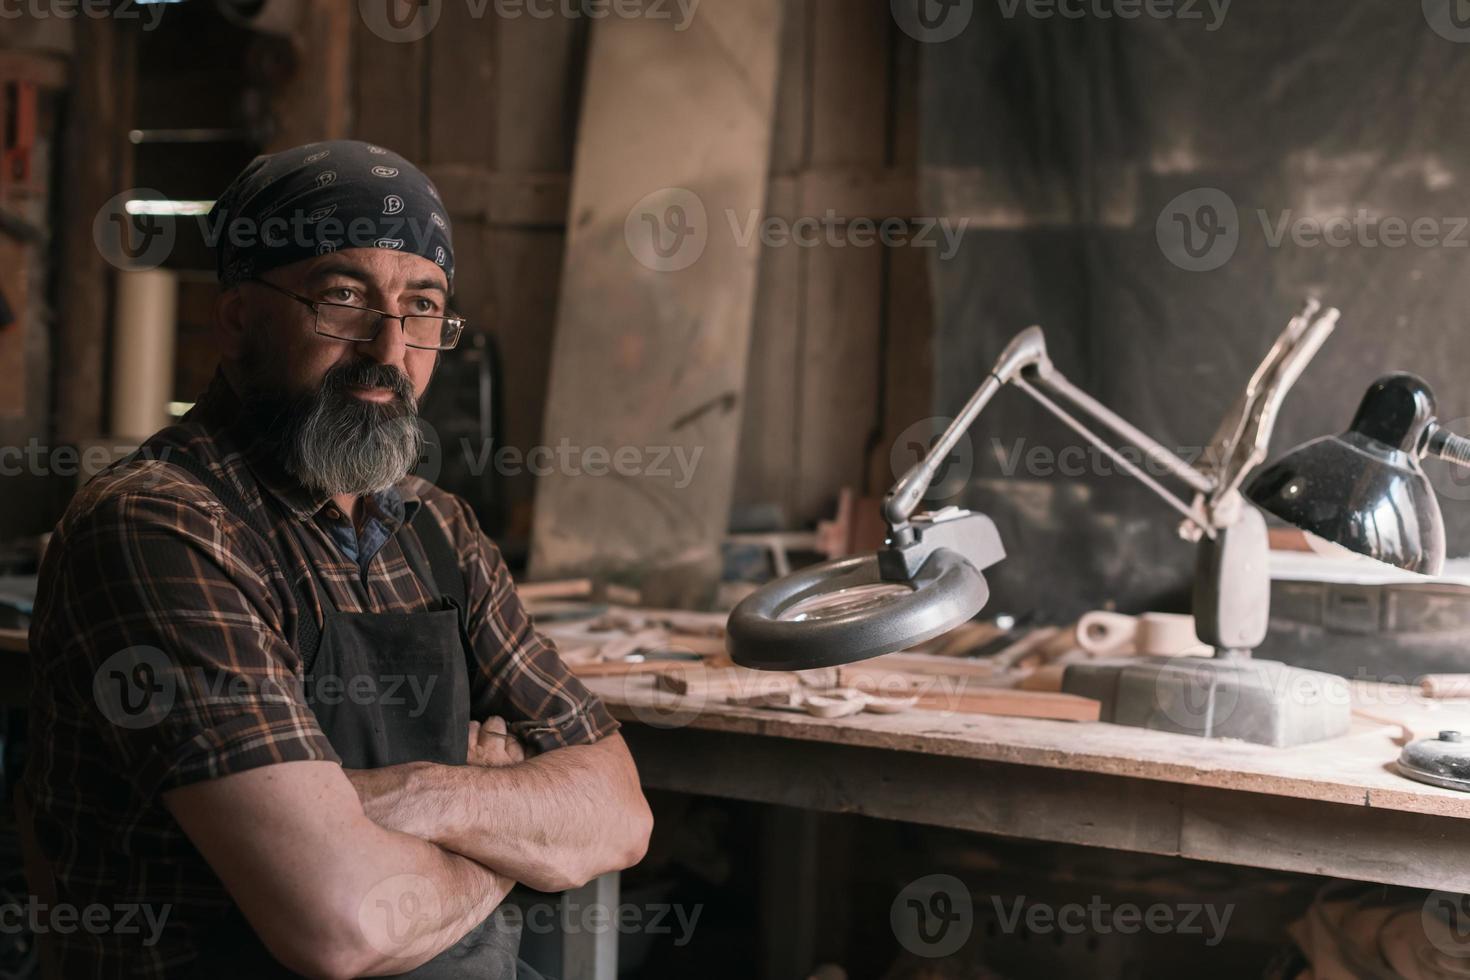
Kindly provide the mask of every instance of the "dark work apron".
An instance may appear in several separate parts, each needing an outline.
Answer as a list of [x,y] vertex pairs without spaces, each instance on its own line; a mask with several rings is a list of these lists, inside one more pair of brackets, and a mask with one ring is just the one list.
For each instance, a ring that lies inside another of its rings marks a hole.
[[[412,762],[464,765],[467,761],[470,691],[467,666],[473,659],[466,629],[463,579],[452,544],[423,505],[411,521],[423,544],[422,552],[405,536],[398,539],[411,568],[432,595],[440,596],[432,609],[411,613],[341,612],[334,607],[329,589],[320,582],[324,619],[319,631],[286,556],[235,490],[177,447],[168,447],[163,459],[192,473],[271,547],[289,581],[298,612],[296,647],[303,663],[307,701],[346,769],[371,769]],[[540,980],[536,973],[517,960],[522,925],[517,908],[506,905],[433,960],[402,976],[428,980]],[[201,977],[254,979],[292,975],[277,963],[235,909],[233,925],[207,940],[198,966]],[[260,494],[271,507],[269,494]]]

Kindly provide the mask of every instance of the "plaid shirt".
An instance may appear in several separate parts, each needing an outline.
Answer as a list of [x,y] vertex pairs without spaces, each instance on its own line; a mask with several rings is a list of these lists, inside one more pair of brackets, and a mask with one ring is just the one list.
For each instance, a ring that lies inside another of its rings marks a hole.
[[[58,906],[107,908],[105,928],[52,929],[62,954],[62,976],[73,978],[186,976],[189,963],[220,925],[242,921],[219,880],[160,801],[164,790],[280,762],[339,759],[300,695],[302,667],[290,641],[300,614],[274,552],[196,481],[161,455],[99,473],[72,501],[46,553],[30,639],[35,675],[26,777],[39,844],[54,873]],[[230,483],[267,522],[301,583],[309,614],[322,621],[322,587],[342,612],[417,612],[436,603],[409,568],[401,546],[416,508],[425,506],[455,545],[465,579],[469,636],[479,670],[470,677],[473,719],[503,716],[532,752],[596,741],[619,727],[600,702],[569,672],[550,641],[538,634],[517,597],[506,565],[464,501],[414,476],[397,484],[403,519],[381,513],[391,535],[362,570],[332,540],[345,519],[325,495],[311,493],[289,477],[240,423],[240,402],[218,374],[202,400],[181,422],[160,434],[166,444],[185,449]],[[167,920],[155,942],[147,915]],[[148,685],[154,694],[139,714],[137,695]],[[256,482],[282,506],[265,507]]]

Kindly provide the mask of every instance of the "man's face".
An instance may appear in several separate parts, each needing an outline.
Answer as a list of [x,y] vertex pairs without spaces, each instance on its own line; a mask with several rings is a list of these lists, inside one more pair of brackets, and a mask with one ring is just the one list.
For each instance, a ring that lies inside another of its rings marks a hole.
[[[239,286],[245,314],[255,335],[244,339],[266,355],[258,365],[255,379],[293,397],[320,390],[329,371],[354,362],[371,362],[405,375],[416,405],[427,387],[437,361],[437,352],[406,347],[401,323],[387,320],[372,343],[349,343],[316,334],[311,308],[285,295],[251,282]],[[386,249],[360,248],[331,253],[266,273],[263,277],[277,286],[313,301],[368,307],[400,315],[420,314],[446,315],[447,284],[443,269],[421,256]],[[363,401],[391,402],[395,395],[386,389],[354,388],[352,394]]]
[[373,341],[355,343],[320,335],[312,308],[279,289],[315,302],[371,308],[396,315],[446,315],[446,280],[441,268],[420,256],[382,249],[353,249],[332,253],[266,273],[267,284],[245,281],[223,300],[222,318],[226,326],[224,360],[255,424],[279,442],[286,466],[308,486],[338,494],[371,493],[403,478],[417,460],[422,441],[416,423],[418,402],[429,384],[439,353],[408,347],[400,320],[383,320]]

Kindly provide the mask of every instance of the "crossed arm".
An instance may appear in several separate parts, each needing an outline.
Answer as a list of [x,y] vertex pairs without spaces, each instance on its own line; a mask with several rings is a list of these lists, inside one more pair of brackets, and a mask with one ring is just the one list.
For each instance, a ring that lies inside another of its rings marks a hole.
[[434,957],[491,914],[518,880],[546,892],[575,887],[602,873],[632,865],[642,858],[652,821],[622,738],[614,735],[594,744],[564,748],[521,762],[509,756],[461,767],[419,763],[376,770],[345,771],[331,762],[296,762],[270,766],[173,790],[164,796],[166,805],[216,872],[271,953],[286,966],[309,977],[352,977],[404,973]]
[[422,763],[348,772],[368,815],[376,824],[428,841],[494,869],[533,889],[550,892],[576,888],[602,873],[635,865],[644,855],[653,822],[631,758],[621,737],[613,734],[593,744],[567,747],[520,762],[518,748],[502,756],[504,723],[492,718],[482,732],[472,731],[471,759],[481,765],[453,766]]

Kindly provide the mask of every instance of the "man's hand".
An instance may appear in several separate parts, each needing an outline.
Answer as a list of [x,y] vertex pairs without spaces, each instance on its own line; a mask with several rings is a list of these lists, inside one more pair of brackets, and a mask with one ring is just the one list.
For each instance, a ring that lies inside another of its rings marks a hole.
[[496,768],[514,765],[525,761],[524,749],[516,738],[508,732],[507,725],[502,718],[490,717],[482,724],[471,720],[469,727],[469,739],[468,764]]
[[[368,770],[344,770],[357,792],[366,816],[385,829],[431,839],[434,825],[424,807],[415,805],[413,786],[415,776],[422,776],[433,764],[419,762]],[[499,768],[517,765],[525,760],[524,750],[516,738],[509,734],[504,719],[492,716],[483,723],[471,721],[468,732],[468,764],[482,767]]]
[[[427,840],[539,891],[554,892],[580,886],[597,875],[637,864],[646,849],[652,818],[642,794],[633,762],[620,736],[614,734],[596,743],[548,751],[524,762],[454,766],[414,763],[373,770],[347,770],[367,815],[380,826]],[[475,736],[477,746],[489,739],[504,743],[491,720],[481,724]],[[502,743],[500,751],[514,757]]]

